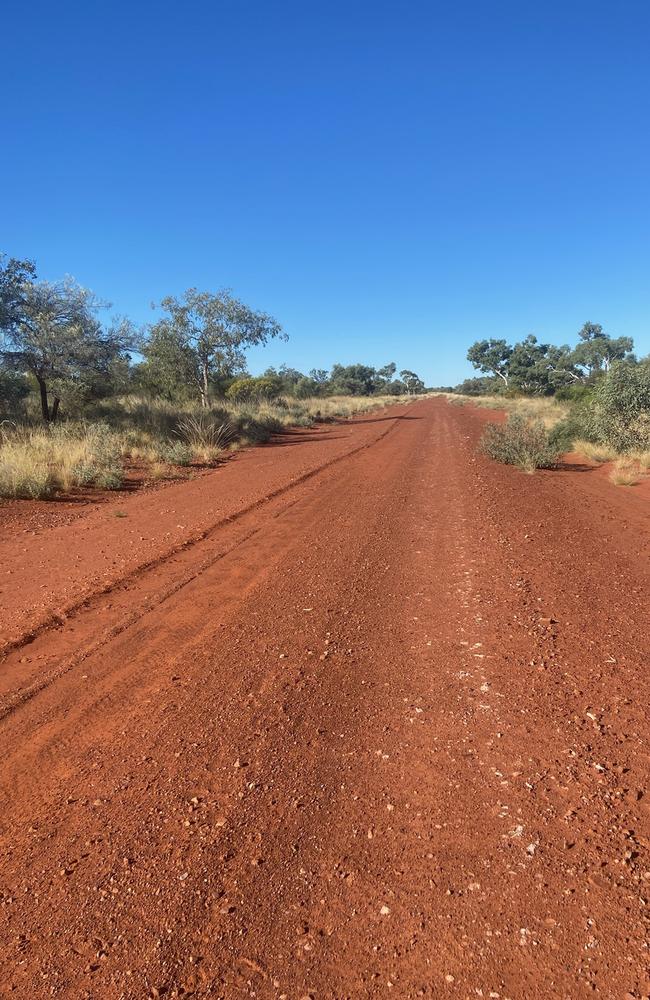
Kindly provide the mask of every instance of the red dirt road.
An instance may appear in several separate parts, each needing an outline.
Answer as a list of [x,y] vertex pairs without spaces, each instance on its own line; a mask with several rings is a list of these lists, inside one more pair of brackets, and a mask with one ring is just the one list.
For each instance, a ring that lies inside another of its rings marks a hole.
[[256,449],[198,481],[113,503],[127,518],[113,518],[111,504],[57,527],[0,541],[6,657],[0,680],[0,723],[3,745],[0,822],[0,995],[33,998],[244,997],[329,1000],[365,998],[640,998],[650,996],[650,742],[648,655],[648,515],[635,495],[573,470],[527,476],[475,456],[482,416],[429,400],[350,424],[287,438],[293,445]]

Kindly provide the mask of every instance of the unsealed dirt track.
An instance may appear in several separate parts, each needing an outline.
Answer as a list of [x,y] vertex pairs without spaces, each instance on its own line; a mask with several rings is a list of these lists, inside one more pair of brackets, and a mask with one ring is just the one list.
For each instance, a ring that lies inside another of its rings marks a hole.
[[641,494],[617,489],[577,468],[528,477],[475,456],[483,415],[430,400],[248,452],[209,477],[117,503],[127,517],[115,519],[110,505],[52,529],[12,536],[0,543],[6,657],[0,680],[2,755],[0,996],[94,998],[198,997],[321,998],[638,998],[650,996],[650,848],[647,513]]

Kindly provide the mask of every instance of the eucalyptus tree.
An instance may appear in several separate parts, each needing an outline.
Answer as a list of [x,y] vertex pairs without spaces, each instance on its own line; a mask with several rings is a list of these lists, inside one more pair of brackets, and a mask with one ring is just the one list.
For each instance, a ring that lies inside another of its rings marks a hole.
[[579,342],[573,352],[574,363],[587,371],[590,376],[603,372],[607,373],[614,362],[629,359],[634,346],[632,338],[628,337],[613,338],[603,331],[602,325],[587,321],[579,332]]
[[424,383],[420,377],[414,372],[405,369],[405,370],[400,371],[400,377],[405,386],[409,395],[423,392],[425,387]]
[[10,330],[14,328],[22,315],[25,287],[34,280],[36,273],[35,266],[32,261],[9,257],[5,254],[0,254],[0,333],[7,335]]
[[229,376],[244,369],[245,351],[249,347],[266,343],[269,339],[277,337],[287,339],[279,323],[266,313],[255,311],[233,296],[230,290],[224,289],[215,293],[199,291],[195,288],[189,288],[180,299],[173,296],[166,296],[160,304],[166,315],[152,325],[148,340],[142,348],[146,359],[152,354],[151,349],[164,340],[167,346],[167,356],[173,357],[172,345],[176,345],[176,356],[183,359],[184,374],[198,394],[203,407],[209,407],[211,383]]
[[38,386],[43,420],[47,423],[56,422],[61,399],[66,392],[82,395],[90,392],[98,382],[110,382],[113,365],[125,356],[134,339],[132,326],[127,320],[118,320],[108,327],[103,326],[97,314],[108,305],[97,298],[93,293],[69,277],[57,282],[25,282],[22,287],[19,313],[9,328],[5,328],[0,358],[6,367],[16,372],[32,374]]
[[512,355],[513,349],[504,339],[496,339],[492,338],[478,341],[471,345],[467,353],[467,358],[475,368],[484,373],[495,376],[502,380],[504,387],[508,386],[510,373],[509,368],[510,359]]

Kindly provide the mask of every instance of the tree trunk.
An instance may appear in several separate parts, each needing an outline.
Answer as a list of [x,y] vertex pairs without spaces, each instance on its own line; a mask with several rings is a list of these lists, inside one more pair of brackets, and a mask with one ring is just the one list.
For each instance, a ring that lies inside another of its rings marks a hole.
[[202,371],[202,376],[201,397],[202,407],[207,408],[209,404],[209,393],[208,372],[208,368],[207,364],[203,364]]
[[41,404],[42,416],[43,420],[48,424],[50,421],[50,414],[47,391],[47,387],[45,381],[40,376],[36,375],[39,388]]

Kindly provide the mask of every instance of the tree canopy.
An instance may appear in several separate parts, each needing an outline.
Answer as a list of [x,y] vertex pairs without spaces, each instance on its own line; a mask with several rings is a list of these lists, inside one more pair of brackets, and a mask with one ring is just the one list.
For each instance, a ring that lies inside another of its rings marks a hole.
[[578,334],[578,343],[574,348],[539,342],[533,334],[512,345],[504,339],[477,340],[468,350],[467,357],[476,369],[499,380],[503,388],[513,387],[528,394],[550,394],[563,387],[597,380],[599,376],[609,371],[614,362],[632,358],[633,340],[628,337],[611,338],[600,325],[586,322]]
[[26,285],[34,280],[36,275],[36,270],[33,262],[9,257],[5,254],[0,254],[0,334],[8,335],[10,331],[14,329],[21,317],[24,298],[24,292]]
[[211,382],[245,371],[245,348],[265,343],[274,336],[287,339],[280,324],[268,314],[251,309],[226,289],[213,293],[189,288],[181,299],[171,296],[165,297],[159,305],[167,314],[153,324],[142,347],[147,364],[151,364],[163,381],[180,380],[191,385],[198,394],[204,407],[209,406]]
[[123,356],[133,341],[133,328],[128,321],[117,321],[106,329],[97,317],[98,311],[106,306],[92,292],[79,285],[71,277],[58,282],[23,282],[20,292],[20,303],[10,325],[5,328],[0,356],[5,367],[16,372],[29,372],[38,384],[43,420],[53,423],[57,418],[61,398],[68,392],[78,395],[92,393],[103,379],[110,380],[112,366]]

